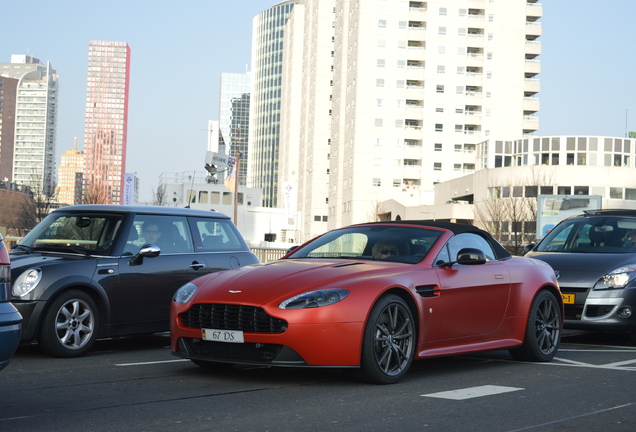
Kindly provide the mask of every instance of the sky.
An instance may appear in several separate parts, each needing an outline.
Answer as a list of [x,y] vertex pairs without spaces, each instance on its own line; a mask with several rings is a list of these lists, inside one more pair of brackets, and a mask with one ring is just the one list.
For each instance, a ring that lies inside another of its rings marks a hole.
[[[28,54],[57,68],[60,82],[57,125],[57,156],[72,147],[76,136],[79,148],[83,149],[88,44],[90,40],[125,41],[131,46],[131,74],[126,172],[135,172],[140,179],[140,201],[150,200],[162,173],[204,173],[208,120],[218,120],[220,77],[223,72],[242,73],[250,68],[251,54],[252,20],[258,13],[276,4],[279,0],[182,0],[178,2],[161,0],[60,0],[0,0],[3,19],[0,28],[0,62],[10,62],[11,54]],[[540,111],[540,128],[535,135],[575,135],[624,136],[627,131],[636,131],[636,57],[633,52],[636,42],[632,21],[636,13],[636,0],[609,0],[601,4],[598,0],[543,0],[542,35]]]

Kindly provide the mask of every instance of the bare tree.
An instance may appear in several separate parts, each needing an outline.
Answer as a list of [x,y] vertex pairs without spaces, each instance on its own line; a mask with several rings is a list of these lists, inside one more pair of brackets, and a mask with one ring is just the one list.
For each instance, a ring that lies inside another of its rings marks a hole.
[[84,188],[82,199],[82,204],[109,204],[109,195],[106,189],[102,187],[95,185],[89,185]]
[[163,206],[167,205],[167,200],[166,187],[164,184],[160,184],[157,188],[156,190],[152,189],[153,200],[151,204],[159,206]]
[[376,200],[376,201],[372,203],[371,208],[367,216],[369,222],[374,222],[387,221],[391,220],[391,216],[390,212],[386,212],[384,208],[380,202]]

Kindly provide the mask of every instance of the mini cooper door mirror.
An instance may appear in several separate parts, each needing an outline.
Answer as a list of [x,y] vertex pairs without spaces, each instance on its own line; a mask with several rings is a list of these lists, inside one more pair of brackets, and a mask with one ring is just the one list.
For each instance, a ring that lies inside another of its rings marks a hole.
[[155,257],[159,255],[161,251],[159,247],[155,245],[151,244],[146,244],[141,247],[139,252],[127,263],[132,266],[135,265],[139,265],[143,263],[143,257],[151,258]]

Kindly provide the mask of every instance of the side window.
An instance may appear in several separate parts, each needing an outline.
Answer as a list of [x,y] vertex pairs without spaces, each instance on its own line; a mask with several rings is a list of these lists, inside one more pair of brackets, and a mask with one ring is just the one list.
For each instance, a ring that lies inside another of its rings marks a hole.
[[124,250],[125,255],[138,253],[139,247],[145,244],[153,244],[158,246],[161,250],[162,254],[183,253],[192,253],[194,249],[186,217],[150,215],[143,215],[141,214],[136,216],[129,234],[126,246]]
[[463,233],[455,236],[449,240],[448,245],[451,260],[455,261],[457,259],[457,255],[460,250],[466,248],[475,248],[481,250],[485,255],[487,260],[490,261],[495,259],[495,255],[489,243],[479,235],[471,233]]
[[197,238],[197,250],[210,251],[215,251],[244,250],[243,243],[236,233],[233,227],[233,223],[229,220],[223,219],[208,219],[203,218],[194,220],[193,228],[194,234]]

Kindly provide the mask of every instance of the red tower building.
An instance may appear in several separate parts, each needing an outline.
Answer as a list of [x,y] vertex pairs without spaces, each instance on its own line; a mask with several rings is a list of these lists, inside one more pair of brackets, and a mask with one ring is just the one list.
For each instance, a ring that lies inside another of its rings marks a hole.
[[121,204],[125,169],[127,138],[128,105],[130,74],[130,47],[126,42],[103,41],[89,41],[89,48],[85,127],[85,154],[84,203]]

